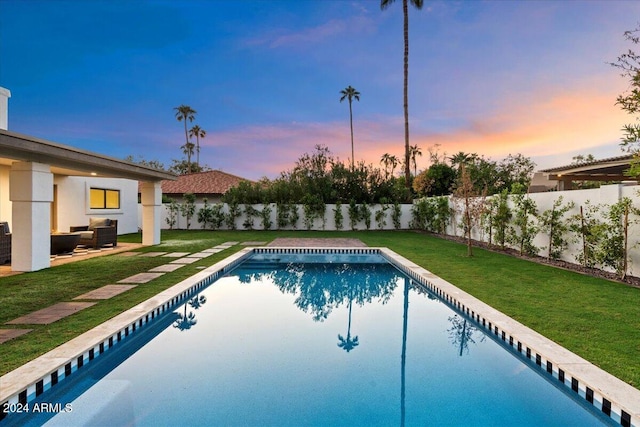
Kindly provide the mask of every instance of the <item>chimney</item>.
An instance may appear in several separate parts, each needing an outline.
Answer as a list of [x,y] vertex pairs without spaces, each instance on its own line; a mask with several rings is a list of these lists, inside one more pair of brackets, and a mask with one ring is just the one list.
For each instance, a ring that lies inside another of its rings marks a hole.
[[0,87],[0,129],[4,130],[8,130],[8,100],[11,96],[11,92],[7,89]]

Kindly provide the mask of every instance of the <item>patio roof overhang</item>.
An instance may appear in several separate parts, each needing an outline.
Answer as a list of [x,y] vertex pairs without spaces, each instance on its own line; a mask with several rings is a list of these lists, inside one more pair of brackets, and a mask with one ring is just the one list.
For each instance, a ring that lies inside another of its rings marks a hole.
[[569,165],[539,171],[547,175],[549,180],[565,180],[569,179],[573,181],[620,181],[631,180],[634,178],[625,175],[625,171],[629,169],[633,155],[626,155],[574,165]]
[[0,165],[10,166],[8,200],[12,202],[11,213],[12,220],[11,267],[13,271],[33,271],[50,266],[49,244],[50,240],[50,211],[48,207],[53,200],[53,176],[57,175],[131,179],[141,182],[142,226],[142,245],[160,244],[161,181],[178,179],[174,174],[137,164],[41,139],[0,129]]
[[174,174],[137,164],[64,145],[9,131],[0,129],[0,164],[10,165],[15,161],[35,162],[50,165],[52,173],[61,175],[115,177],[150,182],[155,182],[163,180],[174,180],[178,177]]

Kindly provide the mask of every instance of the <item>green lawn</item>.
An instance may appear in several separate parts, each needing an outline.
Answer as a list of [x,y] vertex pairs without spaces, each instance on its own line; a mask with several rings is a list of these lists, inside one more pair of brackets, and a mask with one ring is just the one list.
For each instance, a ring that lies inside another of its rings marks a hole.
[[[473,258],[466,257],[466,247],[457,243],[414,232],[373,231],[367,232],[245,231],[165,231],[162,235],[163,243],[159,246],[143,248],[143,251],[170,251],[195,252],[229,241],[270,241],[277,237],[335,237],[358,238],[370,246],[388,247],[475,296],[634,386],[640,385],[640,290],[620,283],[595,278],[475,248]],[[143,257],[125,257],[118,254],[71,263],[42,271],[0,278],[0,324],[61,301],[68,301],[78,295],[164,263],[166,259]],[[241,249],[240,244],[232,248],[163,276],[50,325],[36,326],[33,332],[0,345],[0,375],[7,372],[167,288],[198,271],[197,266],[210,265]],[[140,242],[140,235],[119,236],[123,242]]]

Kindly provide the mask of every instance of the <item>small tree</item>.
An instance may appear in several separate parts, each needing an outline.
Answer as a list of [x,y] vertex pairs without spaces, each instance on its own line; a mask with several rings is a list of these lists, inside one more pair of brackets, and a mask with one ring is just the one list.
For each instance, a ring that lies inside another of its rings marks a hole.
[[504,190],[492,197],[489,203],[487,211],[487,215],[489,215],[488,227],[489,235],[489,244],[492,245],[494,241],[503,250],[505,249],[507,238],[509,224],[512,217],[512,212],[508,204],[509,194],[507,190]]
[[180,211],[181,215],[185,217],[187,225],[186,224],[187,231],[190,227],[191,219],[195,213],[195,195],[191,193],[185,193],[183,196],[184,202],[180,204]]
[[568,241],[565,236],[569,229],[568,222],[564,220],[564,215],[576,205],[572,202],[562,206],[563,197],[561,196],[555,200],[551,208],[542,212],[539,218],[540,230],[549,235],[549,240],[547,258],[552,259],[559,259],[568,245]]
[[245,219],[243,223],[243,227],[248,230],[253,230],[254,224],[254,218],[259,215],[259,213],[252,205],[248,204],[244,206]]
[[359,223],[360,219],[360,210],[359,206],[354,199],[350,199],[348,211],[350,220],[350,225],[352,230],[356,230],[357,224]]
[[533,241],[538,233],[538,229],[536,221],[537,217],[537,207],[535,203],[525,192],[525,187],[519,184],[513,184],[514,193],[513,198],[515,207],[514,212],[514,216],[508,240],[519,248],[520,255],[527,255],[532,256],[537,254],[538,248],[533,245]]
[[388,210],[389,206],[386,204],[381,204],[379,209],[375,212],[375,219],[378,227],[381,231],[386,225],[386,211]]
[[402,213],[401,206],[397,201],[393,205],[391,215],[392,221],[396,230],[399,230],[401,227],[401,217]]
[[619,279],[625,279],[628,267],[628,234],[629,224],[638,222],[635,220],[630,220],[630,215],[639,215],[639,210],[634,207],[630,198],[624,197],[618,202],[610,206],[609,208],[603,215],[605,219],[598,228],[597,232],[599,235],[598,243],[594,255],[597,262],[602,266],[612,268],[616,273]]
[[309,230],[313,227],[316,219],[321,219],[323,224],[323,230],[325,225],[325,217],[326,205],[319,196],[315,195],[305,195],[304,199],[304,220],[306,228]]
[[594,255],[600,236],[599,230],[602,228],[601,222],[598,218],[599,206],[593,205],[587,200],[584,206],[580,206],[580,210],[579,214],[575,215],[570,218],[570,230],[576,234],[576,239],[581,243],[582,249],[575,257],[578,262],[585,267],[594,267],[596,261]]
[[435,215],[436,215],[434,223],[435,232],[442,234],[446,234],[446,229],[451,217],[452,212],[451,208],[449,204],[449,197],[444,196],[440,196],[435,198]]
[[221,228],[224,222],[225,218],[224,209],[224,205],[221,203],[217,203],[211,207],[211,221],[212,229],[217,229]]
[[340,231],[343,227],[343,218],[342,205],[339,201],[335,203],[334,212],[334,216],[335,228]]
[[179,204],[177,203],[175,199],[169,199],[169,203],[166,207],[168,211],[168,216],[166,217],[166,221],[172,231],[173,227],[177,224],[177,219],[180,208]]
[[236,230],[236,219],[240,216],[241,212],[240,208],[238,203],[234,201],[230,201],[227,205],[228,207],[228,211],[224,219],[225,224],[229,230]]
[[371,210],[368,204],[367,203],[363,203],[360,207],[360,216],[363,221],[364,219],[365,226],[367,230],[369,230],[371,226]]
[[294,230],[297,228],[297,224],[300,218],[298,206],[295,204],[291,204],[290,207],[290,211],[288,216],[289,218],[290,224]]
[[474,184],[464,164],[461,166],[460,175],[457,186],[453,194],[453,200],[456,205],[461,205],[462,209],[462,218],[459,225],[462,229],[467,242],[467,256],[473,257],[472,242],[472,232],[474,227],[481,217],[484,207],[484,197],[480,197],[474,188]]
[[197,216],[197,221],[203,224],[203,228],[207,230],[207,224],[211,224],[213,221],[213,211],[212,207],[208,203],[208,201],[205,197],[203,200],[204,206],[198,211]]
[[263,204],[263,208],[261,212],[260,213],[262,224],[263,230],[267,230],[271,229],[272,224],[271,217],[272,210],[269,204]]
[[288,204],[280,202],[276,204],[277,227],[281,229],[286,227],[289,223],[289,218],[290,208]]

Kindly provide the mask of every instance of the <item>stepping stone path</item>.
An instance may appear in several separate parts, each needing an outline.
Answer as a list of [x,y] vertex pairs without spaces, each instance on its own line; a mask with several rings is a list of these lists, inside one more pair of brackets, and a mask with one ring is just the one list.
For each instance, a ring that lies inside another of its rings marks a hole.
[[166,264],[151,269],[149,272],[161,272],[163,273],[168,272],[172,272],[184,266],[186,264]]
[[7,341],[25,334],[32,331],[32,329],[0,329],[0,344],[1,344]]
[[[132,289],[138,284],[146,283],[166,273],[171,272],[229,248],[240,242],[227,242],[194,254],[186,252],[148,252],[144,253],[136,252],[121,252],[119,256],[163,257],[177,258],[166,264],[152,268],[149,272],[140,273],[118,281],[116,285],[107,285],[74,298],[74,300],[104,300]],[[49,324],[96,304],[98,302],[85,302],[76,301],[72,302],[62,302],[15,319],[6,323],[8,325],[37,324]],[[32,329],[6,329],[0,329],[0,344],[32,331]],[[80,252],[73,255],[80,255],[91,251]],[[256,244],[260,242],[246,242]]]
[[44,325],[52,323],[60,319],[68,316],[79,311],[97,304],[94,302],[62,302],[54,305],[34,312],[8,322],[6,324],[39,324]]
[[108,299],[135,287],[137,285],[106,285],[102,287],[86,293],[74,298],[74,300],[95,300]]
[[146,283],[154,279],[163,275],[165,273],[143,272],[145,273],[140,273],[121,280],[116,283],[134,283],[139,284]]

